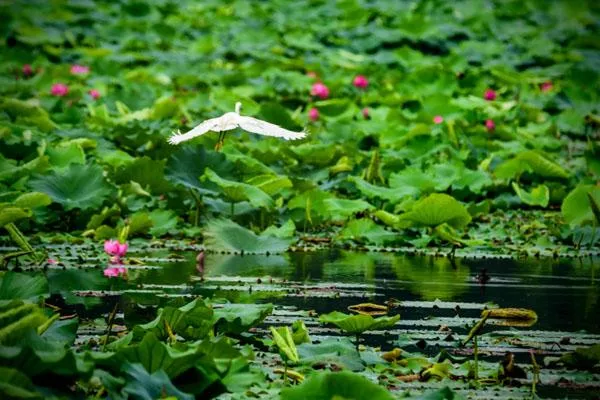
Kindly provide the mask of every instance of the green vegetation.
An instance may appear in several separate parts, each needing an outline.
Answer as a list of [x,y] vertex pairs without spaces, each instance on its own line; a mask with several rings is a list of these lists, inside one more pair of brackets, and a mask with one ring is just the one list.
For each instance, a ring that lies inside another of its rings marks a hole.
[[[487,325],[532,326],[537,318],[511,318],[519,309],[502,309],[509,317],[487,312],[479,319],[461,318],[462,340],[446,334],[454,353],[407,345],[399,332],[381,348],[373,342],[373,332],[393,332],[405,319],[380,304],[386,316],[344,314],[340,291],[326,310],[289,318],[272,299],[306,295],[306,285],[260,287],[260,277],[241,292],[231,280],[210,288],[187,285],[193,272],[204,283],[205,255],[270,256],[261,267],[271,271],[287,262],[282,253],[320,249],[389,250],[443,254],[597,256],[600,250],[600,9],[594,1],[439,0],[241,1],[38,0],[1,2],[0,83],[0,398],[179,398],[385,399],[415,395],[427,400],[477,396],[481,387],[529,384],[533,399],[554,376],[539,378],[547,365],[564,375],[568,369],[580,369],[570,382],[584,386],[598,379],[598,344],[584,335],[576,348],[569,342],[538,365],[534,353],[519,368],[509,352],[504,363],[487,361],[479,346],[506,342],[536,349],[516,332],[496,338]],[[401,257],[388,263],[405,293],[435,304],[467,292],[470,270],[442,256],[420,270],[409,269]],[[304,140],[290,141],[232,130],[220,150],[219,134],[210,133],[176,146],[167,142],[174,131],[188,131],[203,121],[232,111],[239,100],[245,114],[309,135]],[[372,278],[379,263],[355,254],[341,264],[355,279]],[[584,316],[596,307],[594,267],[572,280],[589,280]],[[153,270],[174,266],[160,288],[152,286]],[[184,268],[183,249],[198,251],[194,272]],[[302,279],[309,281],[328,274],[303,264]],[[163,252],[157,263],[146,255],[151,249]],[[458,346],[473,339],[474,349]],[[430,277],[447,274],[441,282]]]
[[[333,245],[405,247],[452,246],[494,251],[566,253],[571,249],[592,250],[600,238],[590,198],[599,201],[598,127],[600,78],[595,64],[598,15],[592,4],[558,1],[549,8],[539,1],[499,3],[488,10],[482,1],[469,0],[451,4],[432,1],[319,4],[278,1],[254,7],[239,1],[226,5],[217,2],[142,2],[15,4],[3,6],[2,84],[0,90],[0,193],[2,225],[15,222],[24,235],[40,238],[58,232],[100,240],[114,238],[123,226],[130,225],[129,238],[207,238],[207,246],[219,251],[273,252],[311,244],[300,237],[330,237]],[[185,131],[202,120],[231,111],[236,100],[242,101],[244,113],[296,130],[307,126],[309,137],[297,143],[234,131],[220,154],[212,150],[218,136],[212,133],[174,147],[165,141],[175,129]],[[273,250],[259,247],[276,236],[280,240]]]

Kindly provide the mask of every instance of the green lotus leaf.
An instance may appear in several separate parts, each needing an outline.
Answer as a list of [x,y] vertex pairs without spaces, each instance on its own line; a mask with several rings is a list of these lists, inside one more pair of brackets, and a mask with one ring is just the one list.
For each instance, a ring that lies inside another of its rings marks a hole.
[[12,368],[0,367],[0,397],[8,399],[43,399],[43,395],[37,391],[31,380],[28,376],[16,369]]
[[266,317],[272,313],[273,309],[272,304],[239,304],[227,303],[214,306],[213,324],[215,325],[215,330],[219,332],[239,334],[245,332],[261,323]]
[[451,196],[444,194],[439,194],[435,193],[416,202],[410,211],[399,216],[401,220],[409,221],[417,225],[428,226],[436,226],[445,223],[455,228],[462,228],[469,224],[471,217],[466,208],[459,202]]
[[274,205],[273,199],[266,193],[257,187],[247,184],[229,180],[222,178],[209,168],[206,168],[204,176],[210,181],[216,184],[222,191],[227,198],[232,202],[236,202],[249,201],[253,206],[257,207],[272,208]]
[[317,400],[347,399],[360,400],[390,400],[394,398],[386,389],[382,387],[362,376],[351,372],[344,371],[342,372],[324,372],[313,375],[302,384],[295,387],[282,389],[281,394],[281,400],[302,400],[306,399]]
[[277,328],[271,326],[270,329],[274,342],[278,348],[280,353],[284,359],[295,363],[299,362],[299,357],[298,353],[290,328],[286,326],[281,327]]
[[600,187],[593,185],[579,185],[568,194],[563,201],[561,208],[562,214],[567,223],[572,226],[576,226],[591,222],[594,220],[594,214],[591,202],[592,198],[598,205],[600,202]]
[[43,207],[48,205],[52,203],[52,199],[46,193],[34,192],[30,192],[19,196],[18,198],[14,200],[13,204],[18,207],[30,208],[34,208]]
[[283,190],[287,188],[291,188],[293,186],[291,181],[288,177],[284,176],[272,175],[258,175],[246,181],[247,184],[254,186],[258,188],[266,193],[271,196],[277,194]]
[[24,300],[37,301],[41,297],[46,297],[49,295],[48,282],[44,275],[28,276],[30,275],[14,272],[6,272],[4,275],[0,276],[0,302],[12,300]]
[[0,228],[6,225],[17,221],[23,219],[31,217],[31,211],[29,210],[17,207],[0,207]]
[[528,205],[535,206],[547,207],[550,199],[550,191],[546,185],[540,185],[532,189],[530,193],[522,189],[516,182],[512,182],[512,186],[516,193],[523,203]]
[[54,201],[63,205],[67,210],[76,208],[83,209],[88,209],[100,207],[110,192],[110,188],[105,181],[102,167],[95,165],[76,165],[73,164],[59,171],[56,171],[48,175],[37,177],[30,182],[30,186],[35,190],[48,194]]
[[208,167],[221,177],[230,177],[232,172],[233,166],[223,154],[209,150],[202,146],[196,147],[182,147],[176,152],[172,154],[167,163],[165,169],[167,178],[173,182],[198,191],[205,194],[214,194],[217,189],[216,185],[212,184],[201,183],[199,179]]
[[258,235],[232,221],[223,219],[217,219],[209,222],[204,233],[205,247],[214,251],[224,251],[254,253],[279,253],[287,250],[293,241],[293,238],[279,238],[266,234]]
[[144,189],[149,189],[153,194],[158,195],[163,194],[168,191],[171,187],[170,183],[166,180],[164,175],[165,167],[165,160],[153,160],[145,156],[140,158],[136,158],[133,162],[124,165],[118,168],[116,172],[115,179],[116,183],[129,183],[132,181],[139,183]]
[[336,311],[320,316],[319,321],[323,323],[330,323],[335,325],[344,331],[351,334],[360,334],[366,331],[392,328],[400,318],[400,314],[392,317],[384,317],[374,318],[370,315],[364,315],[360,314],[356,315],[350,315]]

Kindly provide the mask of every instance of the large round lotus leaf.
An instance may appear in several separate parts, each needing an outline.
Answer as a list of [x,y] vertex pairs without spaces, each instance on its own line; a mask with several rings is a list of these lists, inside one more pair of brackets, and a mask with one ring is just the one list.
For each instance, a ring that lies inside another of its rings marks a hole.
[[61,204],[67,209],[71,209],[78,208],[83,209],[98,208],[104,201],[110,192],[110,188],[106,183],[103,176],[103,168],[97,165],[72,165],[66,168],[45,176],[41,176],[31,181],[30,186],[36,190],[47,194],[56,202]]
[[471,217],[466,208],[459,202],[451,196],[444,194],[432,194],[427,197],[418,201],[409,212],[401,215],[399,218],[410,221],[417,225],[430,226],[437,226],[444,223],[456,228],[461,228],[465,226],[471,221]]

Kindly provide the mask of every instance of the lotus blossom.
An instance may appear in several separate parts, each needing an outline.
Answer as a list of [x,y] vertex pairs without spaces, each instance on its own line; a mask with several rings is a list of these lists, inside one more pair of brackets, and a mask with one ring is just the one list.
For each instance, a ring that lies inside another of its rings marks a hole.
[[84,74],[88,74],[90,70],[89,67],[81,65],[75,64],[73,65],[72,65],[70,70],[71,74],[77,75]]
[[319,118],[319,111],[315,108],[311,108],[309,111],[309,119],[312,121],[317,121]]
[[547,82],[543,82],[540,86],[541,91],[544,92],[548,92],[552,90],[553,88],[553,83],[550,81],[545,81]]
[[318,82],[318,83],[313,84],[311,90],[311,95],[318,97],[322,99],[325,99],[329,97],[329,90],[327,86],[322,83]]
[[368,85],[368,81],[366,77],[362,75],[359,75],[355,77],[353,81],[353,85],[357,88],[365,89]]
[[48,260],[47,258],[47,263],[51,265],[54,265],[58,264],[58,261],[54,259],[50,258]]
[[485,100],[492,101],[496,99],[497,95],[497,93],[492,89],[487,89],[484,94],[484,96]]
[[22,72],[24,76],[29,76],[33,75],[33,70],[30,64],[24,64],[22,68]]
[[128,244],[126,243],[121,243],[117,240],[106,240],[104,243],[104,249],[107,254],[115,256],[119,258],[124,256],[126,253],[128,249]]
[[439,124],[443,123],[444,119],[442,116],[438,115],[436,115],[435,117],[434,115],[433,121],[435,124]]
[[369,119],[370,117],[369,109],[365,107],[365,108],[362,109],[362,114],[365,119]]
[[485,122],[485,126],[489,133],[495,130],[495,124],[493,120],[491,119],[487,119]]
[[96,100],[101,97],[100,92],[96,89],[92,89],[88,91],[88,93],[92,98],[92,99]]
[[106,268],[103,272],[104,276],[111,278],[114,277],[125,276],[127,273],[127,268],[126,268],[122,266],[119,266],[115,267],[110,267]]
[[68,86],[64,84],[60,83],[57,83],[52,85],[51,91],[51,95],[60,97],[65,96],[68,94],[69,90]]

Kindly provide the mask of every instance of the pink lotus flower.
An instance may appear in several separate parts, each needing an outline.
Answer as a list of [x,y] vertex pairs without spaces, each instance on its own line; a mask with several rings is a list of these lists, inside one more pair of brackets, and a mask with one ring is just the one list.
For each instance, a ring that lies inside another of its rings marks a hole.
[[497,93],[492,89],[487,89],[484,94],[484,99],[490,101],[492,101],[496,99],[497,95]]
[[50,258],[48,260],[47,258],[47,263],[51,265],[54,265],[58,264],[58,261],[54,259]]
[[104,249],[107,254],[115,256],[119,258],[125,255],[128,249],[128,247],[127,243],[125,243],[121,244],[118,240],[106,240],[104,243]]
[[92,99],[96,100],[101,97],[100,92],[96,89],[92,89],[88,91],[88,93],[92,98]]
[[434,116],[433,121],[436,124],[441,124],[444,120],[445,119],[441,116],[439,115],[435,115],[437,116]]
[[491,119],[487,119],[485,122],[485,126],[488,131],[489,132],[493,132],[495,129],[495,124],[493,120]]
[[317,121],[319,118],[319,113],[317,109],[315,108],[311,108],[309,111],[309,119],[312,121]]
[[544,92],[548,92],[552,90],[553,88],[553,83],[550,81],[545,81],[547,82],[543,82],[540,86],[541,91]]
[[313,84],[311,90],[311,95],[316,96],[322,99],[325,99],[329,97],[329,90],[327,86],[322,83],[318,82],[318,83]]
[[88,74],[90,70],[89,67],[81,65],[75,64],[73,65],[72,65],[70,70],[71,74],[79,75],[80,74]]
[[361,88],[363,89],[367,87],[368,85],[368,81],[366,77],[362,75],[359,75],[355,77],[353,81],[353,85],[357,88]]
[[53,96],[60,96],[58,97],[66,96],[69,92],[69,87],[63,83],[55,83],[50,90],[50,94]]
[[127,273],[127,268],[123,267],[124,266],[121,266],[117,267],[110,267],[106,268],[103,272],[104,276],[111,278],[114,277],[125,276]]
[[369,109],[365,107],[365,108],[362,109],[362,114],[365,119],[369,119],[370,118]]
[[24,64],[22,68],[22,72],[24,76],[29,76],[33,75],[33,70],[30,64]]

